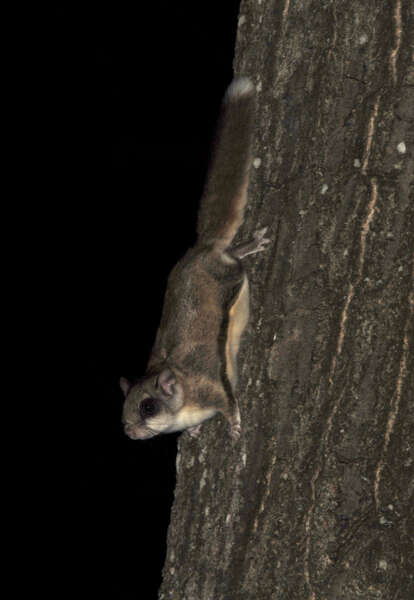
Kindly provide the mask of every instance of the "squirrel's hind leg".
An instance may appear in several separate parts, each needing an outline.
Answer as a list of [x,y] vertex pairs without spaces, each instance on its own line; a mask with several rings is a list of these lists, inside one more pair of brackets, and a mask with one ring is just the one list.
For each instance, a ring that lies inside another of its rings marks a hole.
[[265,227],[256,231],[253,235],[253,240],[247,243],[241,244],[230,250],[231,254],[237,258],[241,259],[250,254],[254,254],[266,250],[266,245],[272,241],[270,239],[265,237],[267,227]]

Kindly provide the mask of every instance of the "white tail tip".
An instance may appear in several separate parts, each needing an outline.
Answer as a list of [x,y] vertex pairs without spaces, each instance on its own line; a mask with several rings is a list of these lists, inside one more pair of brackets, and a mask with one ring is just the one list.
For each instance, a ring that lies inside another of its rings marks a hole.
[[230,99],[236,99],[244,96],[249,95],[253,92],[254,88],[252,83],[250,79],[246,77],[239,77],[241,78],[234,79],[228,88],[226,93],[226,97]]

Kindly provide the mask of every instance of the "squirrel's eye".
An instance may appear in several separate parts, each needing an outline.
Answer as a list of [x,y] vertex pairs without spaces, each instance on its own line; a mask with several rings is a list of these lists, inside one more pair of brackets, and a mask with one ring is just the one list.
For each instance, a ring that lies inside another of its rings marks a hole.
[[152,398],[145,398],[140,404],[140,413],[142,418],[144,418],[152,416],[157,412],[157,403],[156,399]]

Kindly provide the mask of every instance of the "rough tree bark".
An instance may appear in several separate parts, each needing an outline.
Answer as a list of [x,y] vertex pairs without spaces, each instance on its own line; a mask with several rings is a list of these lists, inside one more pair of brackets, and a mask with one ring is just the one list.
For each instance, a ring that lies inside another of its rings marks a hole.
[[258,104],[255,152],[247,218],[239,240],[259,227],[268,226],[274,246],[248,263],[252,297],[252,319],[241,350],[240,401],[243,427],[241,441],[231,444],[225,423],[218,418],[206,423],[197,441],[183,433],[179,445],[176,492],[168,538],[168,549],[160,598],[177,600],[296,599],[407,599],[414,597],[413,507],[414,433],[413,403],[414,255],[414,99],[413,32],[414,4],[408,0],[244,0],[241,5],[235,72],[250,75],[256,84]]

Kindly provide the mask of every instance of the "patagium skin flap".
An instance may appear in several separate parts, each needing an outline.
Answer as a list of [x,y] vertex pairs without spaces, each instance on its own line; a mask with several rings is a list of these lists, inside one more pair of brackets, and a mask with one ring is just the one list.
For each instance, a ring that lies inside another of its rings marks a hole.
[[242,262],[245,256],[263,251],[270,240],[265,237],[266,228],[257,231],[250,242],[232,248],[231,244],[243,220],[247,196],[253,124],[255,108],[254,87],[248,78],[238,78],[231,83],[223,100],[213,155],[199,209],[196,243],[173,268],[168,280],[161,320],[145,376],[133,384],[121,377],[120,385],[125,397],[122,418],[126,434],[132,439],[147,439],[160,434],[188,429],[192,435],[198,434],[202,422],[219,412],[229,421],[231,438],[237,439],[241,433],[240,416],[236,395],[237,377],[237,358],[241,338],[249,317],[249,284]]

